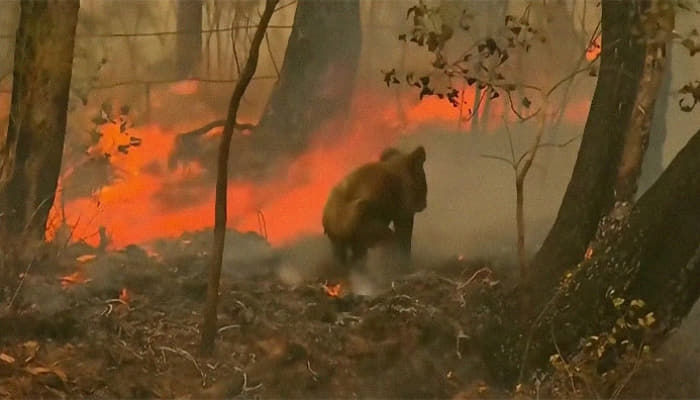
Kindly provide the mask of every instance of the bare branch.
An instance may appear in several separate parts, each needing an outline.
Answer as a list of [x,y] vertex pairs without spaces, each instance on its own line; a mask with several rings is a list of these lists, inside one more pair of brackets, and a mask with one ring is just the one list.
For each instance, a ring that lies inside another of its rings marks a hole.
[[298,2],[295,0],[292,1],[286,4],[280,6],[275,9],[275,12],[277,12],[288,7],[296,4]]
[[[547,147],[554,147],[561,148],[565,147],[576,140],[582,137],[582,133],[571,138],[564,142],[560,143],[542,143],[537,146],[536,145],[536,149]],[[520,162],[534,149],[532,149],[523,153],[518,160],[516,164],[520,164]]]
[[[142,37],[155,37],[164,36],[187,35],[194,35],[210,33],[225,32],[255,28],[258,26],[256,25],[251,25],[247,24],[245,25],[240,25],[221,28],[207,29],[203,29],[200,31],[173,31],[129,33],[83,33],[75,35],[78,38],[94,38],[98,37],[107,38]],[[269,28],[274,29],[291,29],[293,25],[270,25]]]
[[276,73],[278,79],[279,79],[280,73],[279,69],[276,62],[271,48],[270,41],[268,35],[266,31],[265,36],[266,45],[268,52],[269,56]]
[[586,65],[586,66],[573,71],[557,82],[545,93],[545,97],[551,95],[559,86],[568,81],[572,79],[577,75],[582,72],[589,71],[591,64],[596,61],[599,56],[598,56]]
[[[170,78],[172,79],[152,80],[146,80],[138,79],[122,81],[92,86],[90,90],[110,89],[121,86],[140,85],[165,84],[173,83],[182,81],[182,79]],[[239,79],[221,79],[207,78],[193,77],[185,80],[195,81],[203,83],[236,83]],[[277,76],[259,76],[252,79],[254,80],[268,80],[277,79]]]
[[481,157],[486,158],[493,159],[505,162],[506,163],[515,169],[515,165],[512,160],[508,160],[507,158],[499,156],[487,154],[482,154]]
[[483,91],[478,101],[475,105],[468,117],[464,118],[465,119],[461,122],[468,122],[476,116],[480,107],[482,103],[485,98],[486,91]]
[[520,122],[524,122],[536,116],[541,110],[541,108],[538,109],[534,112],[526,117],[524,116],[515,109],[514,104],[511,93],[511,91],[506,91],[510,108],[513,113],[522,121]]
[[[143,37],[159,37],[166,36],[189,35],[208,34],[222,32],[226,32],[256,28],[258,25],[239,25],[222,28],[207,29],[203,29],[199,31],[171,31],[149,32],[138,32],[128,33],[124,32],[108,33],[80,33],[76,34],[76,38],[82,39],[87,38],[120,38]],[[293,25],[270,25],[269,29],[291,29]],[[14,39],[15,35],[7,33],[9,34],[0,34],[0,39]],[[297,2],[295,1],[277,9],[282,9]]]
[[[176,135],[179,136],[198,136],[203,135],[213,129],[224,126],[226,121],[224,120],[216,120],[211,122],[210,122],[201,127],[188,132],[186,132]],[[242,123],[236,122],[234,128],[238,130],[255,130],[257,126],[253,124],[247,123]]]
[[555,147],[562,148],[567,146],[571,143],[580,138],[584,135],[583,134],[579,134],[561,143],[543,143],[539,145],[540,148],[547,147]]
[[513,163],[514,169],[517,165],[515,162],[515,155],[514,148],[512,140],[512,134],[504,114],[503,120],[505,128],[506,128],[509,144],[511,155],[511,162]]

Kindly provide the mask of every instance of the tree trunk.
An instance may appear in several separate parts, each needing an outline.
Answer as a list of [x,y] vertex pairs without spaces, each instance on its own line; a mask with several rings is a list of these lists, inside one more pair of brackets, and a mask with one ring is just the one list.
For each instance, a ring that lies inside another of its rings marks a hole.
[[644,13],[644,20],[640,39],[645,41],[645,52],[644,63],[638,92],[632,110],[629,124],[625,132],[624,146],[618,168],[616,183],[614,190],[616,202],[634,201],[638,186],[637,184],[641,171],[643,158],[648,144],[649,132],[655,107],[655,103],[664,74],[666,59],[667,44],[674,27],[675,19],[675,13],[672,5],[664,0],[652,1],[653,7]]
[[655,107],[651,125],[648,147],[645,158],[642,165],[642,171],[639,184],[639,192],[643,193],[663,171],[663,151],[667,133],[667,116],[669,108],[669,98],[671,93],[672,65],[672,52],[673,46],[667,46],[667,65]]
[[184,79],[192,75],[200,60],[202,41],[202,32],[203,0],[178,0],[176,4],[176,20],[177,31],[180,32],[176,37],[176,68],[179,78]]
[[225,125],[222,134],[217,162],[214,240],[208,280],[206,305],[203,312],[204,316],[201,331],[201,338],[200,349],[205,356],[213,352],[215,339],[217,331],[217,313],[219,284],[224,246],[227,217],[227,197],[229,153],[239,105],[247,87],[256,71],[258,62],[260,45],[264,37],[268,25],[277,4],[279,0],[267,0],[259,23],[251,43],[248,58],[233,92],[229,106]]
[[[619,210],[601,221],[601,228],[592,245],[592,256],[571,270],[571,275],[563,281],[550,305],[534,325],[525,365],[530,368],[545,366],[550,355],[559,352],[566,357],[581,350],[580,339],[610,333],[619,323],[619,306],[638,299],[644,302],[637,314],[644,315],[652,311],[655,321],[646,335],[637,337],[637,345],[644,344],[658,345],[686,316],[700,296],[700,204],[700,135],[699,130],[680,152],[654,185],[642,196],[634,207]],[[610,362],[604,353],[599,362],[599,366]]]
[[21,2],[20,20],[15,43],[12,97],[8,130],[5,137],[0,137],[0,225],[10,234],[20,234],[26,231],[38,239],[43,239],[49,211],[53,203],[62,159],[72,67],[75,31],[78,17],[79,0],[26,0]]
[[333,1],[299,0],[292,31],[290,35],[278,82],[273,90],[257,128],[253,134],[239,140],[245,143],[245,153],[234,161],[235,174],[244,176],[261,175],[268,165],[285,156],[293,156],[304,150],[309,142],[310,136],[326,122],[344,118],[350,104],[361,47],[361,31],[359,9],[359,0],[337,0]]
[[[603,0],[601,71],[575,168],[555,224],[534,260],[530,273],[515,293],[499,306],[501,313],[510,316],[491,323],[486,332],[501,332],[499,339],[486,339],[483,346],[490,365],[498,377],[509,382],[535,367],[543,367],[547,358],[554,353],[555,341],[565,354],[589,334],[597,334],[613,313],[601,314],[601,305],[608,301],[606,290],[612,290],[619,295],[642,296],[653,311],[661,307],[662,298],[634,287],[644,285],[658,291],[672,285],[677,294],[664,301],[674,319],[685,314],[697,297],[694,278],[688,278],[684,268],[698,247],[697,193],[697,179],[691,176],[697,172],[698,138],[693,139],[669,169],[636,207],[632,206],[630,193],[634,193],[639,165],[644,151],[644,131],[648,129],[653,104],[662,71],[665,40],[673,25],[673,11],[663,2],[623,2]],[[660,267],[670,268],[675,273],[665,276],[657,273],[651,281],[651,275]],[[554,324],[561,313],[571,317],[560,324]],[[688,280],[680,289],[676,278]],[[672,227],[677,225],[678,235],[671,234]],[[661,41],[651,40],[649,33]],[[533,320],[537,330],[531,331]],[[577,312],[585,309],[592,313]]]
[[[294,23],[277,83],[272,92],[259,123],[250,135],[238,135],[233,138],[233,146],[238,149],[238,156],[230,160],[231,175],[243,178],[264,178],[285,165],[285,159],[299,154],[308,146],[311,135],[325,123],[332,122],[338,123],[326,131],[336,134],[340,133],[350,105],[361,48],[361,31],[359,11],[359,0],[337,0],[331,1],[299,0]],[[207,129],[200,129],[178,135],[174,151],[169,159],[169,168],[174,168],[181,163],[195,160],[199,162],[213,175],[216,148],[213,144],[199,143],[195,152],[191,144],[199,141],[212,128],[220,125],[216,121]]]
[[[602,1],[602,47],[600,72],[574,170],[556,219],[548,235],[530,265],[530,273],[522,286],[525,308],[536,313],[539,305],[551,297],[553,289],[564,270],[576,264],[582,257],[595,232],[599,219],[612,207],[614,199],[613,190],[617,174],[617,168],[624,146],[624,134],[627,130],[633,106],[638,93],[645,52],[645,46],[637,41],[632,32],[639,19],[641,2],[624,2],[613,0]],[[530,314],[522,318],[531,318]]]

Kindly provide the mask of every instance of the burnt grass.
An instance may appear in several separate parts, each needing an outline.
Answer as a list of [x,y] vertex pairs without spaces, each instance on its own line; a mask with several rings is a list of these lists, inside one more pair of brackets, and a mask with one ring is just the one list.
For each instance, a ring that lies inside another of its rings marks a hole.
[[[502,395],[482,379],[484,367],[470,349],[470,340],[464,333],[469,313],[465,312],[469,296],[495,283],[480,278],[464,285],[473,272],[486,265],[480,262],[449,261],[438,271],[418,270],[398,276],[373,296],[354,295],[349,281],[328,271],[343,288],[340,296],[334,297],[325,292],[326,279],[307,279],[295,285],[282,284],[272,268],[262,268],[265,272],[236,279],[224,273],[220,290],[219,327],[215,354],[211,357],[199,356],[199,326],[206,288],[206,256],[191,256],[159,261],[135,247],[119,252],[101,254],[84,264],[75,259],[82,254],[95,254],[94,249],[76,245],[58,257],[52,257],[34,265],[25,279],[11,311],[4,304],[0,316],[0,398],[203,398],[250,397],[271,398],[380,398],[453,397],[459,394]],[[62,287],[60,278],[79,270],[89,281]],[[129,297],[120,296],[125,287]]]
[[[220,293],[219,324],[215,355],[206,358],[199,355],[199,327],[206,288],[205,255],[155,259],[135,246],[124,251],[101,254],[84,264],[75,259],[82,254],[94,253],[94,249],[76,244],[59,255],[34,264],[24,280],[11,309],[5,307],[9,300],[4,298],[0,313],[0,398],[366,398],[509,398],[515,395],[492,382],[470,333],[478,329],[479,299],[503,287],[495,268],[484,261],[450,259],[430,268],[418,268],[391,277],[374,296],[354,295],[352,285],[340,275],[330,282],[341,282],[343,290],[339,297],[328,296],[324,287],[332,271],[321,271],[319,279],[305,279],[294,285],[282,283],[272,266],[260,266],[261,272],[244,278],[223,274]],[[60,277],[80,270],[90,281],[62,287]]]

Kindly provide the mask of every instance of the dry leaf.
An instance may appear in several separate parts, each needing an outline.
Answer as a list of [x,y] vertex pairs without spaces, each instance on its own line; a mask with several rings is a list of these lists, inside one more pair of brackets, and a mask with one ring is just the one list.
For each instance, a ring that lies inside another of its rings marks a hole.
[[26,367],[25,370],[33,375],[39,375],[51,373],[57,376],[63,383],[67,382],[67,376],[65,372],[59,368],[54,366],[55,367],[50,368],[38,366],[39,367]]
[[31,374],[34,375],[38,375],[52,372],[53,371],[49,368],[45,367],[26,367],[25,370]]
[[63,370],[56,366],[53,366],[52,368],[52,372],[61,379],[62,382],[66,383],[68,379],[67,380],[67,375]]
[[15,362],[15,358],[5,353],[0,353],[0,360],[8,364],[11,364]]
[[27,354],[27,355],[24,360],[24,363],[28,363],[32,360],[33,360],[37,353],[39,349],[39,345],[37,341],[28,341],[24,343],[23,342],[23,346]]

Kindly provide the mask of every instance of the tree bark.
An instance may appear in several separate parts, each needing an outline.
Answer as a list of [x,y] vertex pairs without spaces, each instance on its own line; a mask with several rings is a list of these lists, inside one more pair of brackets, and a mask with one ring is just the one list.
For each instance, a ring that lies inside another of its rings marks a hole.
[[203,355],[208,355],[213,352],[215,339],[217,331],[217,313],[219,284],[224,246],[227,217],[227,197],[229,153],[239,105],[247,87],[256,71],[258,62],[260,45],[264,37],[268,25],[277,4],[279,0],[267,0],[259,23],[251,43],[248,58],[233,92],[229,106],[225,125],[222,134],[217,162],[214,240],[208,280],[206,305],[203,313],[204,317],[201,330],[201,338],[200,349]]
[[13,84],[9,126],[6,135],[0,138],[0,225],[7,233],[15,235],[27,232],[39,239],[43,239],[49,211],[53,203],[62,159],[73,58],[75,32],[78,16],[79,0],[27,0],[21,2],[20,20],[16,38],[14,57]]
[[648,148],[642,166],[642,171],[639,184],[639,193],[644,193],[658,177],[663,172],[663,152],[667,134],[667,116],[669,108],[669,98],[671,93],[672,65],[672,53],[673,46],[667,46],[666,68],[655,106],[651,124]]
[[202,44],[202,32],[203,0],[177,0],[176,19],[177,32],[181,32],[176,37],[176,68],[179,78],[184,79],[192,75],[200,60]]
[[[634,207],[622,210],[602,219],[599,234],[592,244],[593,255],[571,270],[571,275],[562,281],[552,302],[534,324],[525,366],[531,368],[546,365],[549,356],[559,351],[565,358],[581,350],[580,339],[611,331],[620,316],[614,305],[614,298],[628,302],[635,299],[644,300],[642,315],[652,311],[655,321],[651,326],[652,330],[645,336],[636,339],[646,344],[657,345],[674,329],[689,312],[700,296],[700,205],[700,140],[699,130],[680,152],[654,185],[642,196]],[[556,332],[556,348],[551,332]],[[600,363],[608,361],[603,357]]]
[[649,137],[649,133],[656,101],[666,65],[667,44],[674,27],[675,13],[672,4],[663,0],[651,1],[652,7],[644,13],[644,20],[640,39],[645,42],[645,52],[644,61],[639,88],[632,110],[629,124],[625,132],[624,146],[618,168],[616,183],[614,190],[616,202],[633,201],[637,192],[639,178],[641,171],[643,158],[647,148]]
[[[638,23],[643,2],[622,2],[614,0],[603,0],[602,5],[602,47],[600,72],[590,109],[576,163],[556,219],[542,246],[530,264],[530,273],[523,283],[520,293],[524,296],[524,308],[536,313],[542,303],[551,297],[556,283],[564,270],[577,263],[582,257],[596,230],[598,221],[612,207],[614,200],[614,188],[618,166],[624,146],[624,133],[628,128],[633,105],[637,96],[645,53],[645,46],[637,41],[632,32]],[[530,318],[532,314],[528,313],[523,318]]]

